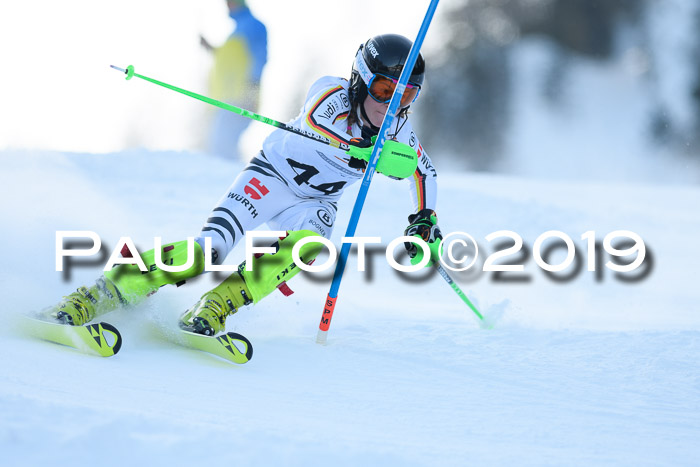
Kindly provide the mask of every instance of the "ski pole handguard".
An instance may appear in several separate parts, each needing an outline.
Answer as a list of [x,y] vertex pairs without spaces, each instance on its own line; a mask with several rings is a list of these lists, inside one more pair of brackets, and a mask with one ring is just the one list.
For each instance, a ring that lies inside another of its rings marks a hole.
[[[387,140],[384,144],[381,154],[377,163],[377,172],[390,177],[402,179],[412,176],[415,172],[418,162],[418,156],[415,150],[410,146],[395,140]],[[351,140],[350,149],[345,153],[352,157],[362,161],[369,162],[376,136],[374,136],[371,143],[365,144],[361,144],[367,140],[357,141],[357,145],[352,143],[356,140]]]

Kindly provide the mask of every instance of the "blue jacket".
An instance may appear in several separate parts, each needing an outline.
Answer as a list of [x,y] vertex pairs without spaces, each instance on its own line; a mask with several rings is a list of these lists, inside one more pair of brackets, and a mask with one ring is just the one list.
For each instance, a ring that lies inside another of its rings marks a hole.
[[251,74],[251,79],[254,83],[260,81],[263,68],[267,60],[267,31],[265,25],[253,16],[249,8],[243,7],[230,14],[230,16],[236,23],[236,28],[228,39],[235,38],[243,39],[246,43],[249,50],[252,61]]

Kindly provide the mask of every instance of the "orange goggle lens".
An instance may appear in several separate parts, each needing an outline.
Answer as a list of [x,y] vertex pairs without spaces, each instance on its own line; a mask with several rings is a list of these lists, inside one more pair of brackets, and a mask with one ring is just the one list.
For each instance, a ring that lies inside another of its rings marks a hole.
[[[396,79],[379,74],[375,74],[370,81],[368,88],[369,94],[376,102],[387,103],[390,101],[398,82]],[[407,106],[414,102],[418,95],[420,90],[420,86],[411,84],[407,84],[406,88],[403,94],[400,104],[402,108]]]

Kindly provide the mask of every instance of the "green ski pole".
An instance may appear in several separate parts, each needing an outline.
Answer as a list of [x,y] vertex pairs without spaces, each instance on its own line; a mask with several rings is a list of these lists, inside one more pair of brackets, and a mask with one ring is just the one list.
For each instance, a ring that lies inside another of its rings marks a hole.
[[449,275],[439,262],[437,262],[436,267],[438,271],[443,278],[450,286],[453,290],[472,311],[477,318],[479,322],[480,327],[489,329],[493,327],[493,324],[487,322],[484,317],[457,284]]
[[125,69],[112,65],[110,67],[126,74],[126,79],[130,80],[133,76],[177,92],[199,100],[212,105],[235,113],[250,119],[257,121],[298,134],[304,137],[309,138],[321,143],[346,151],[350,150],[351,146],[347,144],[329,139],[317,134],[299,129],[278,121],[238,107],[217,100],[194,92],[189,91],[143,75],[135,73],[133,65],[130,65]]
[[[237,114],[301,136],[343,151],[349,156],[368,161],[371,154],[372,147],[366,148],[351,145],[325,137],[313,132],[300,129],[236,106],[157,80],[134,72],[133,64],[124,69],[110,64],[110,67],[126,74],[126,81],[136,77],[141,79]],[[377,171],[386,175],[401,178],[412,176],[416,169],[418,156],[412,148],[393,141],[387,141],[385,151],[381,152],[390,156],[381,158],[377,166]]]

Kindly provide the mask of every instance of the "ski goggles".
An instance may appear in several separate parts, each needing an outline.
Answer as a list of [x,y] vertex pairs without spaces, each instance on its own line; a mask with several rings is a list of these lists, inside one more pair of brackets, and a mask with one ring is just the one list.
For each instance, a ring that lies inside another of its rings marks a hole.
[[[356,68],[361,76],[367,87],[369,95],[376,101],[382,103],[389,103],[398,83],[398,79],[382,74],[376,73],[372,73],[366,63],[362,55],[362,49],[359,49],[355,59]],[[412,83],[408,83],[403,93],[400,104],[401,108],[407,107],[416,100],[420,91],[421,87]]]
[[[386,103],[390,102],[391,98],[394,93],[398,80],[382,74],[374,74],[367,86],[369,94],[375,101],[382,103]],[[401,98],[400,107],[406,107],[412,103],[417,99],[420,90],[420,86],[415,85],[408,83]]]

